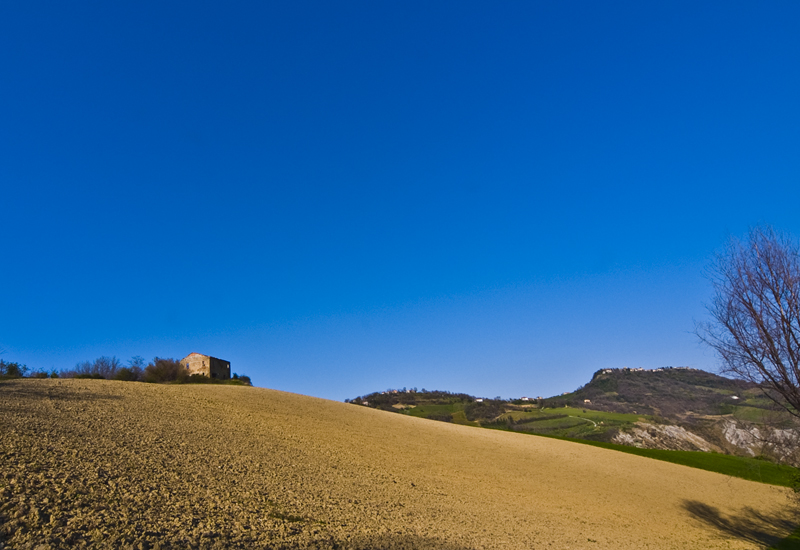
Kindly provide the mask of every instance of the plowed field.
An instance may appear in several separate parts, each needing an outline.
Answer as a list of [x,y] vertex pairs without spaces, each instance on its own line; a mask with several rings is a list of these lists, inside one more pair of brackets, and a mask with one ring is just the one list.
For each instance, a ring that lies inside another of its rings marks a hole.
[[445,424],[351,405],[259,388],[193,385],[176,386],[96,380],[23,380],[0,383],[0,543],[12,548],[126,547],[131,548],[393,548],[612,549],[763,548],[786,535],[799,521],[788,490],[659,461],[573,443],[520,434]]

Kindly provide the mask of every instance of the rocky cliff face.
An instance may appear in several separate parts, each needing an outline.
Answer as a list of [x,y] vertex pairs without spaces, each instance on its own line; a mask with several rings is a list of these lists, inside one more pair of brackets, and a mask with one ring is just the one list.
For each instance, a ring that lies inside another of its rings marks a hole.
[[796,429],[770,427],[746,422],[729,417],[724,417],[693,426],[686,426],[674,424],[656,424],[645,422],[637,422],[634,427],[618,433],[612,440],[616,443],[644,448],[730,453],[745,456],[764,456],[783,463],[800,466],[800,430]]
[[645,422],[637,422],[635,426],[628,431],[618,433],[612,440],[616,443],[644,448],[695,451],[712,451],[721,452],[720,448],[701,437],[680,426],[653,424]]

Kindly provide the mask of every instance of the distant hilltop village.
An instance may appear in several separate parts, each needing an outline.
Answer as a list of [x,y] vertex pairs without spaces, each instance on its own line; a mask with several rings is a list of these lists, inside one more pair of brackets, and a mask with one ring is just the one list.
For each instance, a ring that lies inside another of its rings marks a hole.
[[655,369],[633,368],[626,367],[620,368],[612,368],[602,369],[596,372],[595,376],[599,374],[610,374],[616,372],[663,372],[671,370],[700,371],[697,369],[686,366],[679,366],[675,367],[671,366],[656,368]]

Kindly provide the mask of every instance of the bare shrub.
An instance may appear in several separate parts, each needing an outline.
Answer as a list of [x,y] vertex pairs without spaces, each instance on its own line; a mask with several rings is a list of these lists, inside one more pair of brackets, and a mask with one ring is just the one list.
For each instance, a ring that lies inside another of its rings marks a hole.
[[114,378],[121,366],[121,362],[115,357],[110,357],[102,356],[92,361],[85,361],[77,363],[74,369],[61,371],[60,377],[68,378],[83,378],[110,379]]
[[161,383],[170,382],[185,383],[189,378],[189,374],[185,367],[177,360],[169,358],[163,358],[155,357],[151,363],[144,369],[143,378],[143,382],[154,383]]

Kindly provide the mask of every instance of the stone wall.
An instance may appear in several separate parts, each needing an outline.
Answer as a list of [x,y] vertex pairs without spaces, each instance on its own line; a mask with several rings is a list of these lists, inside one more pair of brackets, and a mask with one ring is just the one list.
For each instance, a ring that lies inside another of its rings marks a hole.
[[181,364],[192,374],[202,375],[217,379],[224,380],[230,379],[230,362],[213,357],[197,353],[193,353],[181,360]]

